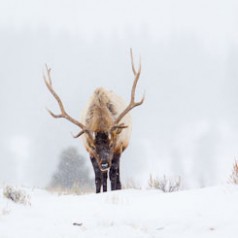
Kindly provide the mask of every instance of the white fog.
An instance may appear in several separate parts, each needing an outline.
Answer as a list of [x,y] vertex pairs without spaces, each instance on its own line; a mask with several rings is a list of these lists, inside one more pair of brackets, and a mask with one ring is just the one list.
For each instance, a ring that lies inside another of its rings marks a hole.
[[116,1],[76,0],[64,1],[0,0],[0,105],[1,111],[0,156],[0,184],[14,184],[41,187],[47,186],[57,166],[60,153],[67,147],[74,146],[87,159],[90,170],[93,173],[88,155],[83,147],[80,139],[74,139],[70,133],[77,133],[78,129],[65,120],[55,120],[46,112],[46,107],[56,112],[60,109],[45,86],[42,76],[46,62],[52,69],[52,78],[54,87],[62,99],[68,112],[77,119],[85,104],[95,88],[103,86],[116,92],[129,102],[131,86],[133,79],[130,62],[130,47],[134,52],[136,66],[141,55],[142,72],[138,85],[136,96],[139,100],[145,92],[145,103],[131,112],[133,123],[132,135],[129,147],[122,156],[121,163],[122,183],[132,179],[143,186],[151,174],[155,176],[180,176],[185,188],[200,187],[227,182],[238,150],[238,18],[238,2],[234,0],[168,1]]

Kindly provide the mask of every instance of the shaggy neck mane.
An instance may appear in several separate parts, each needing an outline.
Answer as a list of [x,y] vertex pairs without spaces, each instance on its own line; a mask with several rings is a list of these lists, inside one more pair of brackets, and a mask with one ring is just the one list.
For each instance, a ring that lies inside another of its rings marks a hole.
[[92,131],[97,132],[107,132],[111,127],[113,123],[113,114],[110,101],[105,91],[101,88],[95,90],[90,107],[90,118],[88,121],[91,123],[88,125]]

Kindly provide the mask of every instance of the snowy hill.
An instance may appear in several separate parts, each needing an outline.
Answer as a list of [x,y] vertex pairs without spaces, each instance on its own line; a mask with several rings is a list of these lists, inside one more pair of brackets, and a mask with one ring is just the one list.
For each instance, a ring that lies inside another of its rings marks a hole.
[[73,195],[60,195],[52,194],[42,190],[26,190],[31,197],[31,205],[26,205],[16,204],[9,200],[3,197],[1,189],[0,202],[0,238],[68,238],[87,237],[91,238],[108,237],[137,237],[177,237],[190,238],[199,237],[234,238],[238,237],[238,187],[230,185],[170,193],[163,193],[157,190],[125,190],[101,194]]

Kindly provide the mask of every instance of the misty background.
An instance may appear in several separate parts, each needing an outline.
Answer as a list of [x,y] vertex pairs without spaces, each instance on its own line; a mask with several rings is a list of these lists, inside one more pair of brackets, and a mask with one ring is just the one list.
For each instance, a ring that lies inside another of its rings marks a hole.
[[135,97],[140,100],[145,91],[145,103],[132,111],[133,127],[131,141],[121,160],[121,172],[122,182],[133,180],[143,186],[151,174],[155,176],[181,176],[182,185],[186,188],[207,186],[227,182],[238,150],[238,14],[238,2],[234,0],[202,0],[198,1],[180,0],[123,1],[70,0],[52,1],[12,0],[6,1],[0,0],[0,109],[1,113],[0,136],[0,184],[13,184],[43,187],[48,184],[59,163],[59,156],[64,149],[74,146],[86,159],[93,177],[93,172],[88,156],[79,139],[73,139],[70,132],[77,133],[79,129],[65,120],[56,120],[50,117],[45,108],[58,112],[58,106],[44,84],[42,76],[46,62],[52,69],[53,86],[60,96],[68,113],[77,119],[85,104],[95,88],[101,86],[113,90],[129,102],[133,75],[131,70],[129,49],[133,48],[136,66],[140,55],[142,59],[142,72]]

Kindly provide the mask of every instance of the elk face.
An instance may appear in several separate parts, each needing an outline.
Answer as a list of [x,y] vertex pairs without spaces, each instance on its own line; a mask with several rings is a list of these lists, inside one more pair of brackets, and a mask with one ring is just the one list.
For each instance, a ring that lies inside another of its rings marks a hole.
[[113,126],[110,131],[110,132],[94,132],[92,137],[92,133],[90,133],[91,135],[88,139],[88,144],[90,144],[91,151],[93,156],[97,161],[99,167],[102,172],[107,170],[110,169],[112,162],[113,157],[116,143],[119,135],[122,131],[124,129],[128,127],[122,123],[123,124],[121,124],[117,126]]

